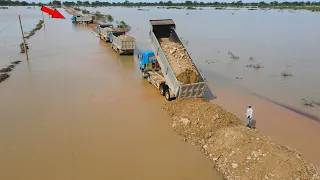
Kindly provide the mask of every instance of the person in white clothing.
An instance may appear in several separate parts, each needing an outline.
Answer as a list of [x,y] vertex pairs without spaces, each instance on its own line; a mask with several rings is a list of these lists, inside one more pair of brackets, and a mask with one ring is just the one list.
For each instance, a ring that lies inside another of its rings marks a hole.
[[251,121],[253,113],[253,110],[250,104],[249,104],[247,108],[247,114],[246,112],[247,121],[247,127],[251,128]]

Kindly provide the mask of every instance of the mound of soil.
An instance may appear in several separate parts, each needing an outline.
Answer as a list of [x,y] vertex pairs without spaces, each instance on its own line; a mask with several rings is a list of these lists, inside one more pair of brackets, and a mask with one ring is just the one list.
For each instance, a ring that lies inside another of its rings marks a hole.
[[175,131],[184,136],[185,141],[197,146],[209,159],[213,161],[213,166],[224,175],[226,179],[234,180],[269,179],[283,180],[287,179],[300,180],[320,180],[320,170],[316,167],[303,159],[298,151],[292,148],[280,145],[274,142],[268,137],[262,135],[257,130],[246,128],[245,123],[238,118],[221,107],[206,100],[202,99],[185,99],[183,100],[176,100],[165,105],[165,107],[172,119],[171,125]]
[[161,38],[160,40],[160,44],[164,53],[165,53],[166,57],[168,60],[177,78],[177,80],[184,84],[198,83],[198,73],[195,67],[185,49],[183,45],[179,43],[169,41],[169,39],[167,38]]

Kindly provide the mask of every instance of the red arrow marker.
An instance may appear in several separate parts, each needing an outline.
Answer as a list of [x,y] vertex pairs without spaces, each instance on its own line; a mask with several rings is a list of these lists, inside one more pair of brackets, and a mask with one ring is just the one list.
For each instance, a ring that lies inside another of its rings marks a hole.
[[47,13],[53,16],[51,17],[54,18],[58,18],[65,19],[65,18],[59,11],[55,9],[53,10],[44,6],[42,6],[41,9],[42,11]]

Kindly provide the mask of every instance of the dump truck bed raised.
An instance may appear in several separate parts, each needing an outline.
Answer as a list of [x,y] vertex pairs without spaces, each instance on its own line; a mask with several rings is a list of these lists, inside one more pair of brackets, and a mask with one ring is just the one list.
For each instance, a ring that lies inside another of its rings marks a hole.
[[160,45],[160,39],[164,38],[168,38],[171,40],[181,44],[183,47],[185,49],[175,31],[176,27],[172,19],[164,19],[162,20],[150,20],[151,28],[149,35],[149,42],[151,47],[154,52],[159,64],[161,68],[162,73],[166,81],[166,82],[170,89],[170,96],[173,97],[180,98],[203,97],[206,86],[204,79],[199,71],[194,64],[188,53],[186,51],[188,58],[194,67],[194,69],[197,73],[198,77],[197,78],[197,82],[188,84],[184,84],[177,80],[177,78],[167,58],[168,55],[164,53],[163,49]]

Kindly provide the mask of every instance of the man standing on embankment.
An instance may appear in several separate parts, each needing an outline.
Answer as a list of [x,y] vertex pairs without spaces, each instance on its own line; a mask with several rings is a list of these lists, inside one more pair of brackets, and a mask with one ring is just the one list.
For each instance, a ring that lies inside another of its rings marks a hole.
[[253,112],[253,108],[252,110],[250,103],[248,106],[246,115],[247,119],[247,127],[251,128],[251,121]]

